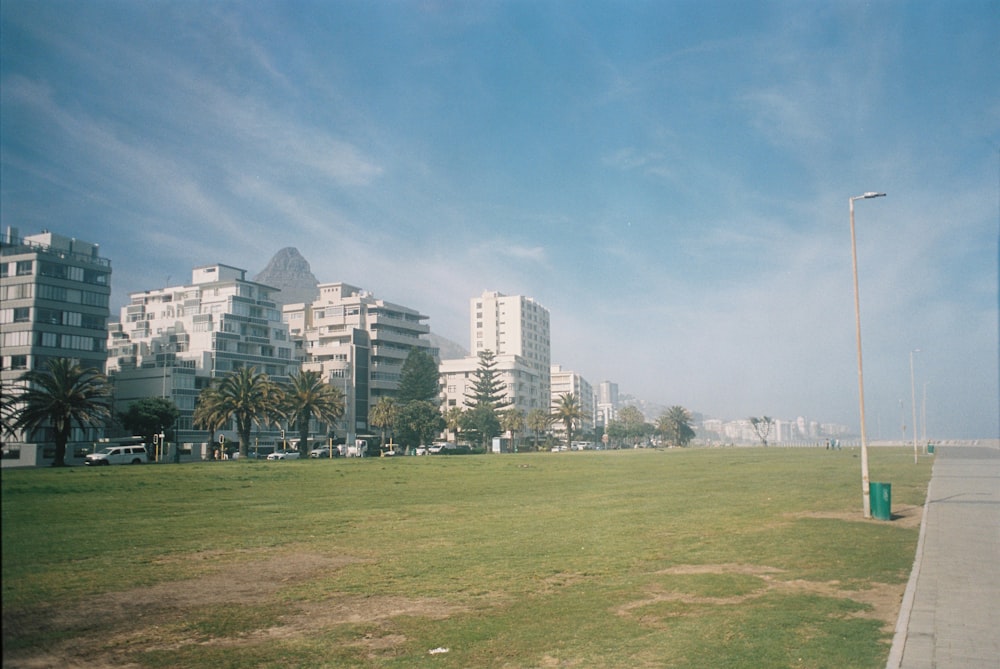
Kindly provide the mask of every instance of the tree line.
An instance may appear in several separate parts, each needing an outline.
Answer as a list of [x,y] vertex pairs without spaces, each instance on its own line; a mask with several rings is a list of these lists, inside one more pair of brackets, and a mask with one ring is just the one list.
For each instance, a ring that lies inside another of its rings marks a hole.
[[[488,451],[493,438],[509,432],[515,440],[526,432],[533,434],[533,448],[537,451],[539,438],[558,422],[565,428],[567,446],[571,444],[584,417],[579,399],[573,393],[560,396],[551,412],[537,407],[526,413],[510,404],[493,351],[481,351],[473,382],[461,406],[440,410],[440,377],[436,361],[428,352],[414,348],[405,360],[396,397],[380,397],[369,411],[368,424],[380,430],[383,444],[396,438],[404,448],[431,443],[445,428]],[[280,384],[252,367],[243,367],[215,379],[198,394],[193,416],[194,427],[208,431],[213,444],[217,433],[235,424],[241,457],[247,455],[253,428],[287,428],[298,433],[298,452],[308,455],[311,419],[332,427],[346,415],[346,397],[340,389],[323,380],[318,371],[302,371]],[[3,431],[11,434],[51,427],[55,450],[54,466],[64,466],[66,450],[73,424],[82,428],[106,426],[113,420],[111,383],[103,373],[68,359],[52,359],[43,370],[31,370],[20,376],[18,389],[5,389],[2,407]],[[688,411],[676,405],[667,410],[651,425],[635,407],[624,407],[605,429],[609,439],[615,443],[634,445],[656,433],[673,446],[686,446],[694,436]],[[164,398],[148,398],[134,403],[117,417],[121,425],[152,442],[162,432],[170,439],[173,425],[180,413],[174,403]]]

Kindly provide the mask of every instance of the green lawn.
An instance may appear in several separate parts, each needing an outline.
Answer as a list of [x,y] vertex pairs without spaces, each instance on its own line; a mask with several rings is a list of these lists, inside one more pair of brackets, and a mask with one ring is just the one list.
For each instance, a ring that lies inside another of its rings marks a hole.
[[892,483],[893,522],[862,519],[859,462],[855,450],[741,448],[269,462],[248,461],[127,467],[2,471],[4,666],[273,667],[882,667],[913,556],[931,459],[915,464],[905,448],[872,451],[872,479]]

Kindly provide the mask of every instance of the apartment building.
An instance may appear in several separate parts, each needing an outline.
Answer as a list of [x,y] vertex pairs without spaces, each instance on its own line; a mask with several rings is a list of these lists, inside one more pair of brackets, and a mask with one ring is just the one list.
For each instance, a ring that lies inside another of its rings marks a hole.
[[608,381],[604,381],[598,384],[596,402],[596,424],[603,427],[607,425],[617,417],[617,412],[619,405],[619,389],[618,384]]
[[394,397],[399,388],[403,364],[413,347],[423,349],[436,358],[436,352],[426,337],[430,330],[427,316],[414,309],[377,298],[366,290],[341,282],[319,285],[319,298],[310,304],[291,304],[283,306],[283,318],[296,342],[303,369],[319,371],[327,382],[343,387],[347,400],[346,440],[371,433],[368,423],[369,409],[383,397]]
[[551,357],[550,340],[550,312],[531,298],[518,295],[510,296],[494,291],[486,291],[481,296],[470,299],[470,350],[474,356],[485,350],[490,350],[499,356],[510,354],[521,356],[544,380],[548,378]]
[[[562,369],[561,365],[551,365],[551,405],[553,410],[557,407],[562,396],[568,394],[575,395],[581,410],[582,418],[575,431],[578,436],[594,432],[596,414],[595,393],[591,384],[577,372]],[[553,432],[565,438],[565,426],[557,422],[553,427]]]
[[[542,395],[544,380],[540,378],[537,369],[524,358],[515,354],[495,355],[495,370],[504,388],[508,405],[518,409],[527,414],[530,410],[539,408],[549,412],[548,399]],[[443,391],[445,410],[455,407],[464,408],[467,396],[472,395],[476,381],[476,371],[479,366],[479,358],[470,356],[465,358],[440,361],[439,369]]]
[[[109,312],[111,261],[100,256],[97,244],[67,237],[47,231],[23,237],[16,228],[8,228],[0,247],[0,340],[2,344],[2,364],[0,376],[5,392],[16,392],[17,379],[27,370],[43,370],[48,360],[55,358],[77,359],[83,367],[105,372],[107,327]],[[30,434],[17,433],[3,444],[3,466],[22,466],[43,464],[54,457],[51,429],[46,429]],[[74,426],[67,449],[67,461],[72,461],[82,448],[91,446],[103,433],[98,428],[82,429]]]
[[[278,289],[246,279],[246,270],[222,264],[193,268],[190,284],[131,293],[129,303],[121,309],[120,322],[112,324],[108,334],[108,371],[115,383],[115,409],[123,412],[132,401],[146,397],[162,397],[172,400],[182,412],[176,427],[176,442],[201,444],[209,437],[206,432],[193,429],[193,413],[198,393],[214,379],[241,368],[252,367],[278,382],[286,382],[300,367],[294,353],[294,345],[274,297]],[[269,442],[274,441],[274,430],[263,430],[256,438]],[[230,440],[236,433],[229,431]]]
[[507,388],[507,397],[511,405],[525,412],[538,408],[549,411],[551,396],[550,312],[531,298],[523,296],[508,296],[496,291],[486,291],[481,296],[470,299],[470,348],[472,355],[463,359],[443,361],[440,368],[446,408],[464,405],[466,395],[474,381],[474,374],[479,364],[478,354],[488,350],[496,354],[496,371]]

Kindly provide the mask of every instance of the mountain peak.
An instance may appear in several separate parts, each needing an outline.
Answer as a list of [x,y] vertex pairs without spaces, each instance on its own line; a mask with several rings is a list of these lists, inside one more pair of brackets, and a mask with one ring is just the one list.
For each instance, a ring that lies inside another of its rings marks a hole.
[[283,304],[309,303],[318,298],[318,279],[312,274],[310,264],[295,247],[285,247],[277,252],[270,260],[265,268],[254,277],[254,281],[280,289],[280,293],[275,296],[275,300]]

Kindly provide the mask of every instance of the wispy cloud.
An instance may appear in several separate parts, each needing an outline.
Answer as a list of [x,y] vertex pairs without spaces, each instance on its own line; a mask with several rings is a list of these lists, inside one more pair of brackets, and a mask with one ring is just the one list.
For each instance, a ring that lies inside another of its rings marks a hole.
[[542,263],[546,261],[547,255],[544,248],[539,246],[535,246],[529,247],[516,244],[509,244],[501,241],[496,243],[493,248],[495,252],[502,256],[521,261],[529,261],[533,263]]

